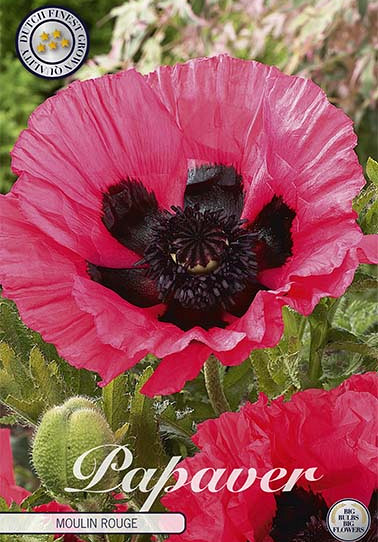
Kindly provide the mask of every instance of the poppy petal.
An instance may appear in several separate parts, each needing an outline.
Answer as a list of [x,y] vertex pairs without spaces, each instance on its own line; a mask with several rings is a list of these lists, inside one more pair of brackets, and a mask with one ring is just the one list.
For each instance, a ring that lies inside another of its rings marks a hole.
[[270,75],[276,69],[259,63],[232,58],[225,54],[209,58],[194,59],[182,65],[160,67],[154,72],[146,76],[147,81],[156,92],[164,105],[174,118],[190,143],[191,149],[196,154],[190,157],[208,164],[216,164],[233,165],[239,173],[241,160],[245,150],[245,142],[249,134],[257,134],[261,128],[261,105]]
[[[183,136],[171,117],[142,76],[133,70],[83,82],[76,82],[49,99],[34,112],[29,121],[29,128],[21,134],[12,152],[12,169],[17,174],[28,174],[19,179],[14,191],[20,198],[20,206],[27,219],[56,240],[93,263],[111,267],[130,265],[130,254],[113,239],[102,223],[102,197],[109,187],[129,178],[141,181],[148,190],[153,191],[162,208],[168,208],[173,204],[182,205],[186,181],[186,162],[183,150]],[[165,187],[172,179],[176,180],[168,192]]]
[[153,374],[141,390],[144,394],[152,397],[159,394],[167,395],[175,393],[181,390],[187,381],[191,380],[197,377],[204,363],[211,353],[210,349],[205,349],[201,344],[193,342],[185,349],[177,354],[172,354],[166,357],[161,361]]
[[30,495],[30,492],[23,488],[16,485],[13,467],[13,458],[10,440],[10,430],[6,428],[0,428],[0,454],[1,458],[0,465],[0,495],[10,506],[12,502],[19,504]]
[[358,251],[360,258],[360,263],[374,264],[378,264],[378,235],[366,235],[362,237],[358,246]]
[[79,308],[73,296],[74,277],[78,275],[87,276],[85,262],[73,253],[55,243],[32,225],[26,223],[18,208],[17,201],[13,194],[0,198],[0,271],[4,296],[12,299],[16,302],[23,321],[33,329],[38,329],[46,341],[56,345],[59,353],[78,368],[86,368],[100,373],[108,382],[123,371],[131,367],[138,360],[130,358],[123,352],[99,341],[93,317]]

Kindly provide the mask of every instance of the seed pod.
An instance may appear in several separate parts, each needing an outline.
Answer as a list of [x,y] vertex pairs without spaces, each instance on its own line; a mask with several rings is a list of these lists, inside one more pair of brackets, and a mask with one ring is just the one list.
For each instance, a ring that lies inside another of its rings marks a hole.
[[[74,476],[73,467],[76,460],[85,452],[102,445],[115,443],[114,435],[102,413],[91,400],[84,397],[73,397],[60,406],[50,409],[43,417],[35,435],[32,454],[33,464],[38,475],[45,487],[54,495],[68,497],[65,488],[70,487],[80,489],[86,488],[90,480],[79,480]],[[81,471],[83,475],[90,475],[102,462],[109,453],[110,448],[106,447],[93,452],[83,461]],[[114,488],[118,481],[118,474],[110,468],[103,478],[93,489],[97,490]],[[72,493],[69,498],[82,498],[84,493]]]

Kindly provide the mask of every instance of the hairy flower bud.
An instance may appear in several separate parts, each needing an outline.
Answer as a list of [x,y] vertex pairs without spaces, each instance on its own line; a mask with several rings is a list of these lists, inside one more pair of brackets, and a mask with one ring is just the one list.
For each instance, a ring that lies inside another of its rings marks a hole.
[[[80,455],[89,450],[105,444],[115,444],[115,438],[104,416],[92,401],[84,397],[73,397],[60,406],[55,407],[48,411],[43,417],[35,435],[32,454],[33,464],[38,475],[46,488],[54,495],[68,495],[64,492],[67,487],[83,488],[87,486],[88,480],[79,480],[74,476],[73,469],[74,463]],[[102,448],[92,453],[83,463],[81,470],[83,475],[89,476],[97,465],[101,464],[107,453],[106,448]],[[110,469],[101,481],[94,489],[99,490],[115,486],[118,480],[118,474]]]

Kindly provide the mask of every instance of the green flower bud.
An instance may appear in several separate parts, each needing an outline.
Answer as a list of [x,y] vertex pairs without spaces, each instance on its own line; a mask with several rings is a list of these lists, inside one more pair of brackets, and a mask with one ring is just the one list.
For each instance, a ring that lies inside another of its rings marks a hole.
[[[36,432],[33,445],[32,458],[35,469],[44,486],[54,495],[68,497],[65,488],[72,487],[83,490],[88,484],[90,480],[78,480],[73,473],[73,467],[76,460],[84,453],[98,446],[115,443],[114,435],[102,413],[91,400],[84,397],[73,397],[60,406],[55,407],[45,413]],[[92,453],[84,460],[81,470],[83,475],[90,475],[96,466],[98,467],[109,453],[110,448],[102,448]],[[98,490],[111,488],[117,485],[119,475],[110,468],[105,476],[93,489]],[[83,498],[83,493],[70,494],[70,499],[75,495],[79,498]]]

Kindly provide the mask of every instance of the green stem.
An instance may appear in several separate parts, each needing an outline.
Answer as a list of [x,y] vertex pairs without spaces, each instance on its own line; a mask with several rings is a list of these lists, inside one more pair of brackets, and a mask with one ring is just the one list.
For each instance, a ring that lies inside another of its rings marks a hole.
[[218,416],[223,413],[231,410],[228,402],[225,396],[223,389],[219,371],[219,363],[216,357],[212,353],[205,364],[204,369],[205,384],[210,401],[216,415]]

